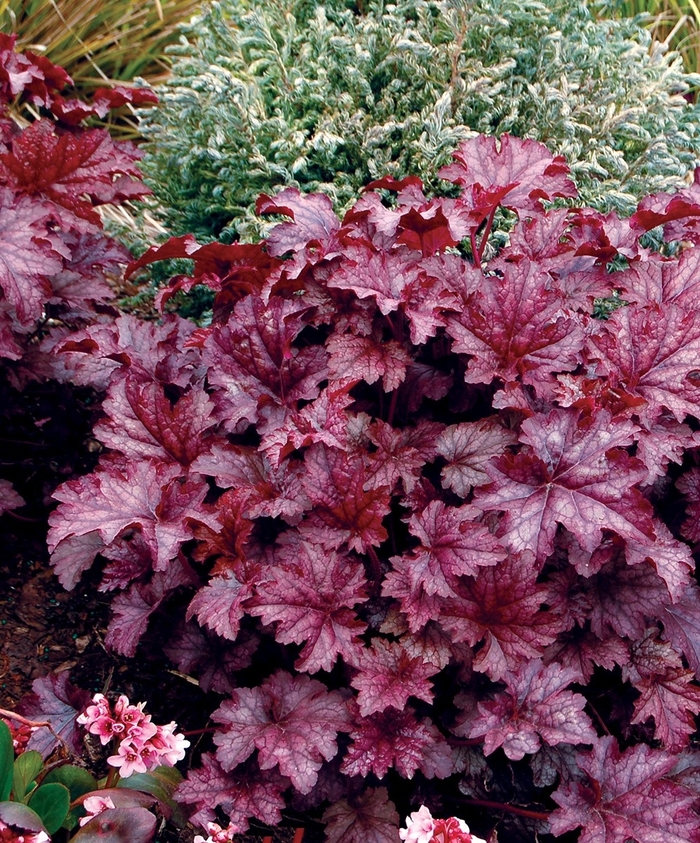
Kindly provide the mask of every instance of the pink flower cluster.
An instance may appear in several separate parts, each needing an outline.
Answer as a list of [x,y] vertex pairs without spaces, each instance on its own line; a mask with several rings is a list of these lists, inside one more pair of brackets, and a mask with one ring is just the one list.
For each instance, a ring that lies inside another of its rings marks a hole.
[[96,694],[84,713],[78,716],[77,722],[87,727],[90,733],[98,736],[103,746],[113,740],[118,741],[117,753],[106,760],[109,764],[118,768],[122,778],[126,778],[135,773],[143,773],[162,765],[171,766],[184,758],[186,749],[190,744],[181,733],[175,733],[176,723],[172,722],[164,726],[158,726],[152,723],[150,715],[143,714],[144,702],[133,706],[125,695],[120,696],[112,709],[108,700],[101,694]]
[[213,821],[207,824],[208,837],[204,838],[201,834],[194,837],[193,843],[233,843],[234,835],[240,831],[240,828],[231,823],[227,828],[223,828]]
[[423,806],[418,811],[411,814],[406,820],[406,828],[399,831],[400,838],[407,843],[486,843],[486,841],[471,834],[468,827],[464,821],[456,817],[452,817],[445,820],[435,820],[427,807]]

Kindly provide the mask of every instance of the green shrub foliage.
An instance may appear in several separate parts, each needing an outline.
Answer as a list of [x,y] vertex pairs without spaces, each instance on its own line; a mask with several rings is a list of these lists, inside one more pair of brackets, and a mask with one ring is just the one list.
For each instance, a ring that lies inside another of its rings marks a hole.
[[142,130],[151,143],[144,167],[172,234],[191,232],[207,238],[254,232],[252,207],[258,194],[286,184],[327,193],[342,211],[361,186],[384,175],[419,174],[432,189],[435,173],[462,139],[476,132],[499,135],[504,132],[541,140],[569,160],[584,204],[630,213],[641,195],[676,187],[698,161],[700,110],[683,96],[697,80],[683,72],[680,58],[665,53],[635,21],[595,20],[584,3],[573,0],[400,0],[395,5],[376,0],[316,3],[311,0],[221,0],[192,21],[178,48],[173,77],[159,92],[161,103],[142,119]]

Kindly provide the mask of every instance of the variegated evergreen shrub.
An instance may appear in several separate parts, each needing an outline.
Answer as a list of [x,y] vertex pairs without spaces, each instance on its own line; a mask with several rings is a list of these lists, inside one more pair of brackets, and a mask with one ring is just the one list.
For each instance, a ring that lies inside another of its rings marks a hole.
[[144,166],[172,233],[194,232],[202,238],[254,228],[252,207],[258,194],[286,184],[327,193],[342,211],[363,184],[385,175],[419,174],[433,188],[435,173],[459,142],[474,132],[499,135],[504,132],[539,139],[569,160],[584,203],[630,213],[641,195],[678,186],[698,160],[700,111],[683,96],[697,80],[683,73],[680,59],[665,53],[634,20],[596,20],[585,3],[574,0],[400,0],[396,3],[298,0],[220,0],[194,20],[178,48],[172,80],[159,91],[161,102],[142,121],[142,129],[151,142]]

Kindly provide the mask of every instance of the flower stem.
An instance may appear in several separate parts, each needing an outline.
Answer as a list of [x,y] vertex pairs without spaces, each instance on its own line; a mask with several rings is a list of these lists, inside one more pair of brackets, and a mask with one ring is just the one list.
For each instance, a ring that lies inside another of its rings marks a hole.
[[476,806],[483,807],[506,812],[533,819],[545,821],[549,819],[550,812],[540,811],[536,811],[504,803],[476,798],[467,797],[469,798],[460,798],[458,801],[467,803]]

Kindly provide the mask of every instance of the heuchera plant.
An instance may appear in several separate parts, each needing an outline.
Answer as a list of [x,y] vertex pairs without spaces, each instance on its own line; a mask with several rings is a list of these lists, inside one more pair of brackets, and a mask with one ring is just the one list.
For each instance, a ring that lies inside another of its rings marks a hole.
[[[212,704],[213,744],[177,791],[201,826],[230,822],[225,834],[246,830],[250,818],[277,825],[284,807],[322,815],[329,843],[396,843],[400,814],[421,804],[441,815],[460,814],[479,835],[524,842],[549,834],[588,843],[689,843],[700,840],[700,754],[690,746],[700,708],[700,600],[693,555],[700,537],[700,182],[676,195],[650,196],[630,220],[585,209],[549,208],[551,199],[575,197],[566,162],[535,141],[478,136],[462,144],[441,176],[456,186],[457,198],[427,199],[417,178],[374,181],[341,222],[324,195],[303,196],[293,187],[258,201],[258,212],[285,217],[261,244],[201,245],[186,235],[148,251],[129,271],[164,258],[190,258],[194,269],[161,292],[160,304],[200,283],[214,290],[213,322],[200,328],[170,313],[157,325],[128,316],[87,328],[63,342],[60,356],[82,379],[109,384],[96,434],[106,449],[95,472],[60,486],[49,538],[55,571],[68,589],[100,558],[103,591],[115,593],[107,644],[132,656],[153,618],[182,621],[164,649],[181,671],[195,674]],[[514,223],[506,246],[491,233],[496,214]],[[653,252],[642,235],[660,225],[670,245]]]
[[[30,51],[21,54],[14,52],[15,37],[0,33],[0,358],[4,373],[20,388],[30,379],[69,377],[46,355],[57,339],[93,321],[111,320],[117,313],[106,305],[114,296],[108,276],[118,274],[130,258],[128,251],[104,234],[98,207],[119,204],[150,192],[141,181],[137,163],[141,156],[133,143],[113,141],[106,130],[85,127],[81,122],[93,116],[103,117],[113,108],[127,103],[155,102],[152,91],[126,88],[97,89],[91,105],[59,93],[72,84],[66,71]],[[0,479],[0,513],[22,507],[25,502],[7,479]],[[28,104],[41,115],[30,125],[16,116],[20,103]]]

